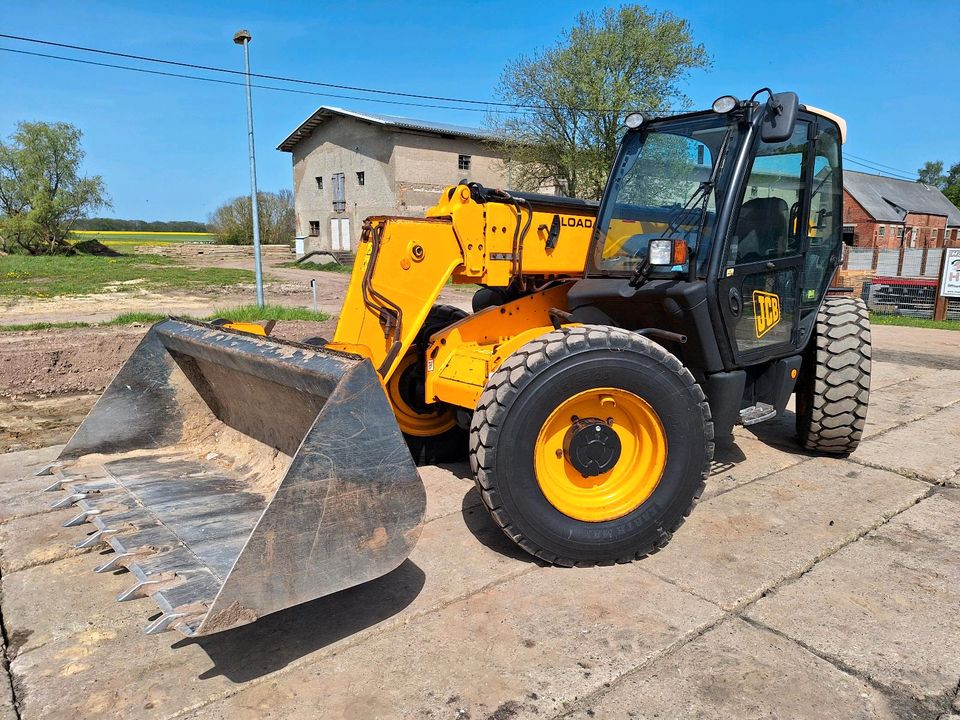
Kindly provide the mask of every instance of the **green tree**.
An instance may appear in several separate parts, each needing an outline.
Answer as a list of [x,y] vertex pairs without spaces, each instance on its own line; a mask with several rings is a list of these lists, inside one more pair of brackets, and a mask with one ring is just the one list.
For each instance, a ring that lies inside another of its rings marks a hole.
[[492,117],[491,123],[503,139],[498,144],[510,166],[513,186],[531,190],[552,179],[561,180],[568,195],[599,199],[613,162],[626,115],[633,111],[662,112],[673,106],[689,104],[680,89],[680,81],[693,69],[709,67],[710,59],[703,45],[694,42],[688,22],[669,12],[658,12],[637,4],[579,14],[574,26],[563,33],[555,46],[522,56],[509,63],[502,74],[500,97],[506,101],[535,107],[520,115]]
[[928,161],[917,171],[918,177],[918,182],[936,187],[943,191],[947,186],[947,177],[943,175],[944,162],[939,161]]
[[91,210],[109,205],[101,176],[82,177],[80,167],[85,155],[80,143],[83,132],[68,123],[21,122],[7,142],[0,141],[0,247],[6,252],[20,251],[32,254],[52,254],[72,250],[66,239],[75,223]]
[[[292,242],[295,235],[295,216],[292,192],[286,188],[277,192],[257,192],[261,242],[265,244],[280,244]],[[226,202],[211,214],[208,224],[209,230],[215,234],[219,243],[236,245],[252,244],[253,236],[251,204],[249,196],[241,196]]]

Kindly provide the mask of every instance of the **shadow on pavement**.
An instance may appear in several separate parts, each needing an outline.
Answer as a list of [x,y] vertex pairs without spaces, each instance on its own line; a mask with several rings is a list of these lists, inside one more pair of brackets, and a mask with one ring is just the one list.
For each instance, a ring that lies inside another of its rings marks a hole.
[[493,520],[481,502],[477,489],[473,487],[463,497],[461,509],[465,525],[475,539],[486,547],[507,557],[529,563],[545,565],[542,561],[523,550],[513,542]]
[[406,560],[397,569],[377,579],[335,594],[268,615],[254,623],[220,633],[195,639],[184,639],[172,644],[174,649],[197,643],[213,661],[213,667],[200,675],[200,679],[208,679],[222,675],[236,683],[246,682],[276,671],[304,656],[371,627],[399,613],[415,599],[423,587],[425,580],[424,572],[410,560]]

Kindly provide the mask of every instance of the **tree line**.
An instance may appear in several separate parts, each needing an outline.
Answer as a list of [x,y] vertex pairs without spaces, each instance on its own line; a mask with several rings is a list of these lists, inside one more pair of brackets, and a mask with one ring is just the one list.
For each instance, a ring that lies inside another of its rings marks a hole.
[[93,217],[78,220],[74,225],[74,230],[94,230],[116,232],[191,232],[203,233],[208,232],[207,224],[201,222],[186,220],[158,221],[131,220],[114,218]]
[[950,166],[948,170],[944,173],[944,161],[936,161],[928,161],[918,171],[918,181],[938,188],[956,207],[960,208],[960,161]]

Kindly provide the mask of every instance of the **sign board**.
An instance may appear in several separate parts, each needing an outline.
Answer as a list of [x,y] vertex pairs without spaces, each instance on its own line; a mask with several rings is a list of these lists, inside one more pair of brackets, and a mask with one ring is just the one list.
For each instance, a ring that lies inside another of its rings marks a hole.
[[943,266],[943,274],[941,278],[940,290],[940,294],[945,297],[960,297],[960,248],[945,248],[944,252],[946,256]]

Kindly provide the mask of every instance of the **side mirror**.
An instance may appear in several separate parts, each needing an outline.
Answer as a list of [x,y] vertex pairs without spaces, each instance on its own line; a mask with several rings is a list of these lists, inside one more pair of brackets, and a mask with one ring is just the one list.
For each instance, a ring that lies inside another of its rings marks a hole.
[[764,117],[761,127],[761,139],[767,143],[777,143],[786,141],[792,136],[799,108],[799,102],[797,94],[792,92],[783,92],[771,95],[764,109]]

